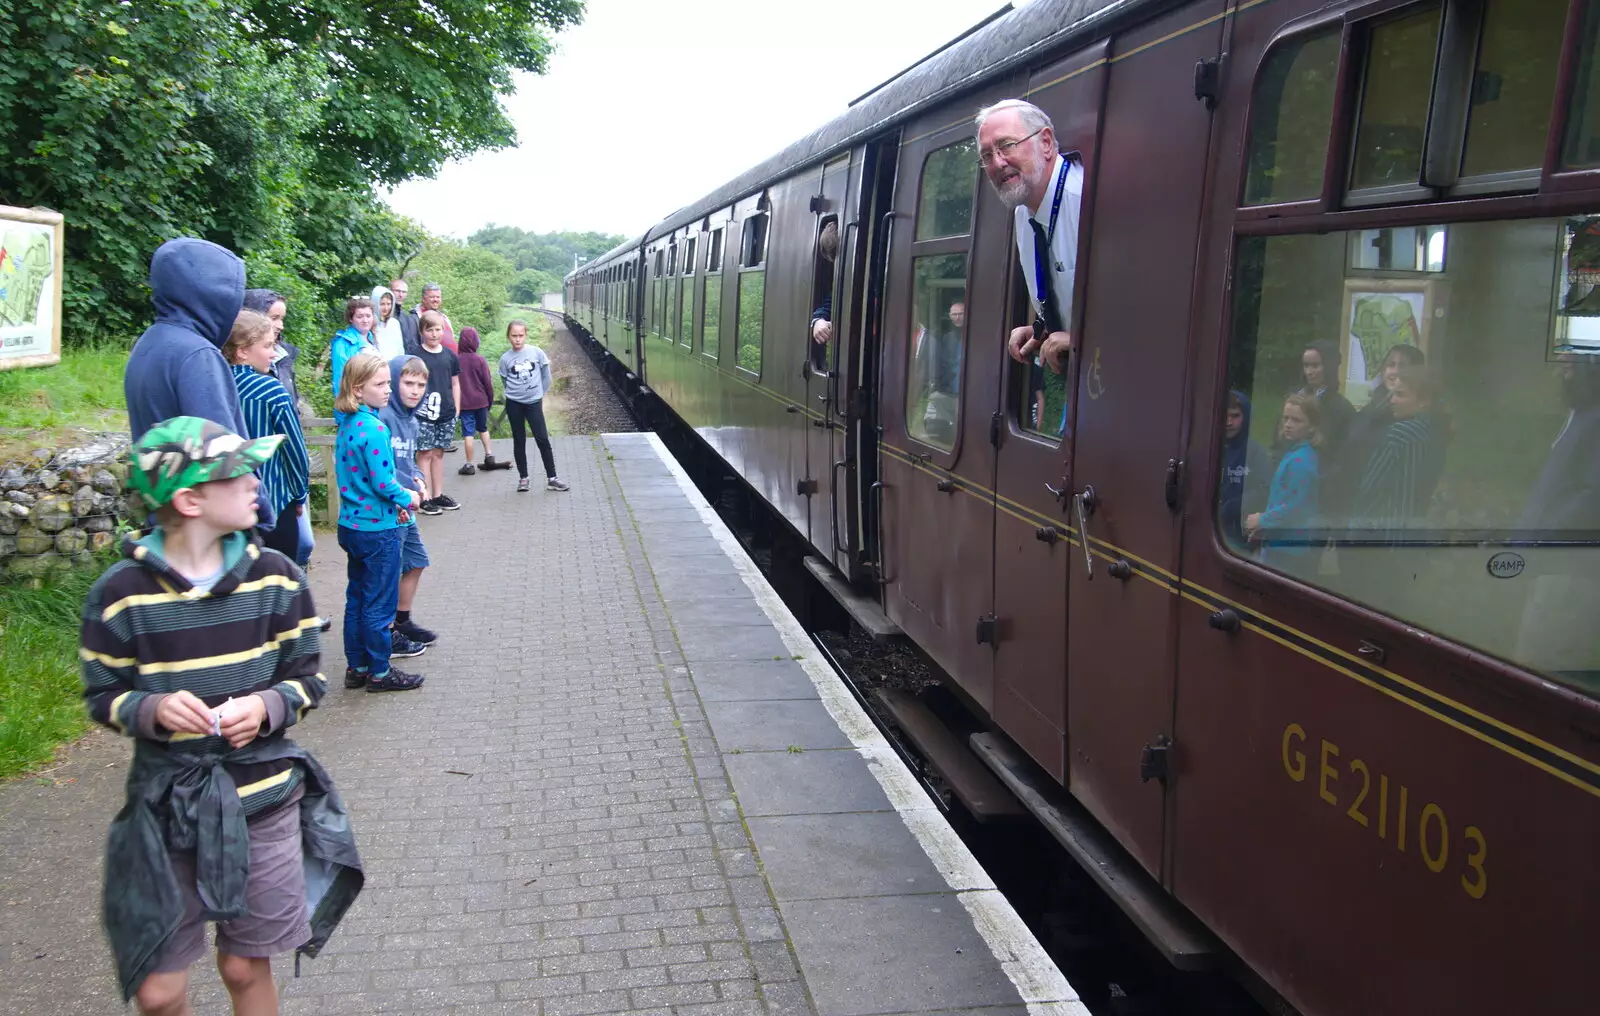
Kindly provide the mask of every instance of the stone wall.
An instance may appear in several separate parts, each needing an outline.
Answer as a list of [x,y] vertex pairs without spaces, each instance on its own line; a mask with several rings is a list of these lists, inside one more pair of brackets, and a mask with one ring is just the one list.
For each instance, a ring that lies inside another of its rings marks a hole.
[[100,434],[79,445],[63,449],[39,448],[24,460],[0,464],[0,566],[10,575],[39,578],[77,563],[91,564],[95,553],[115,545],[119,525],[130,516],[124,489],[128,473],[127,454],[130,442],[127,434]]

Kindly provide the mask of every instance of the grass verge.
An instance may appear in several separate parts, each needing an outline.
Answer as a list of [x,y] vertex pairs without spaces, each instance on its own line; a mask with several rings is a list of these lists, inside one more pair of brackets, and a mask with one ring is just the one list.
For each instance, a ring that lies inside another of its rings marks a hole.
[[49,761],[59,745],[82,735],[90,726],[81,700],[81,683],[77,658],[82,603],[101,568],[82,568],[53,578],[50,585],[36,590],[21,583],[0,581],[0,779],[18,775]]
[[61,362],[53,366],[0,371],[0,460],[19,457],[56,432],[74,428],[98,431],[127,430],[122,381],[129,350],[113,344],[64,349]]

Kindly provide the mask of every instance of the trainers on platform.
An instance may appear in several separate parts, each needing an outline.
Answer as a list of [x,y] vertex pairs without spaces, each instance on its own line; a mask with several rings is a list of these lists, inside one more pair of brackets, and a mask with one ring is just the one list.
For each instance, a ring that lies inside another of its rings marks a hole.
[[363,687],[367,684],[369,677],[368,673],[355,670],[354,668],[347,667],[344,676],[344,684],[347,689],[359,689]]
[[395,632],[414,643],[425,647],[433,645],[437,641],[438,637],[436,633],[420,626],[409,620],[395,625]]
[[412,640],[398,630],[391,630],[391,658],[408,658],[420,656],[427,650],[427,644],[417,642]]
[[421,675],[402,671],[398,669],[391,669],[388,673],[380,677],[373,677],[368,680],[366,687],[369,693],[411,690],[420,687],[424,682],[425,678]]
[[462,506],[447,494],[441,494],[433,499],[436,507],[445,511],[453,511],[460,510]]
[[557,477],[551,477],[547,480],[546,489],[552,491],[570,491],[570,486]]
[[519,479],[516,489],[517,492],[528,492],[530,488],[530,483],[528,477],[524,477]]
[[478,471],[472,462],[465,462],[458,470],[458,475],[468,476],[473,475]]
[[438,515],[442,514],[444,509],[435,504],[435,499],[431,498],[423,501],[417,509],[421,514],[430,515]]

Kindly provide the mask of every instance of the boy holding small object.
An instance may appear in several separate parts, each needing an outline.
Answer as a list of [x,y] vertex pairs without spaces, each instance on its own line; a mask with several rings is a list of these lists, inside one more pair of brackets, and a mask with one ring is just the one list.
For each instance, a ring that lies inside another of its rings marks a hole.
[[135,740],[125,803],[108,833],[103,916],[125,1001],[134,998],[144,1016],[188,1016],[188,968],[206,952],[206,922],[216,921],[217,966],[238,1014],[273,1014],[279,1010],[269,957],[290,950],[316,955],[360,890],[363,876],[347,814],[322,766],[283,733],[321,701],[320,621],[300,570],[283,555],[264,553],[252,536],[260,484],[254,473],[285,440],[278,434],[249,441],[208,420],[181,416],[157,423],[134,444],[129,484],[158,520],[150,535],[124,543],[125,556],[96,582],[85,601],[80,652],[85,697],[91,718]]

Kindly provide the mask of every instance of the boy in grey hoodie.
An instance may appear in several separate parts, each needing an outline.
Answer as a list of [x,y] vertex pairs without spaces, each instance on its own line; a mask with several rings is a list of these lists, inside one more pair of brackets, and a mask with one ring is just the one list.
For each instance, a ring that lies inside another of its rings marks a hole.
[[498,369],[505,398],[506,416],[512,427],[514,457],[519,474],[517,492],[527,492],[529,487],[526,447],[526,430],[531,428],[547,475],[546,490],[567,491],[570,486],[558,478],[541,401],[552,385],[550,362],[542,349],[527,342],[527,326],[523,320],[513,320],[506,329],[510,348],[499,358]]
[[[427,492],[425,481],[415,459],[418,426],[415,411],[426,392],[429,370],[419,357],[404,354],[388,361],[393,382],[389,404],[378,415],[390,433],[397,481],[426,500]],[[411,515],[401,527],[403,531],[398,606],[394,626],[394,656],[405,655],[415,656],[437,641],[437,634],[412,621],[411,609],[423,571],[431,563],[419,533],[415,515]]]

